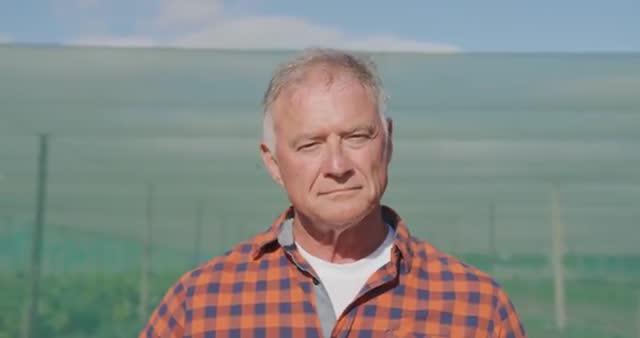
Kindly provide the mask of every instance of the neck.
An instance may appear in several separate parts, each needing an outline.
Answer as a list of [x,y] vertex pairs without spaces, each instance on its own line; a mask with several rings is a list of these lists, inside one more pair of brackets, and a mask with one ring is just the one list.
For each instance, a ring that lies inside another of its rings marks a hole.
[[293,233],[297,243],[312,255],[329,262],[336,263],[349,263],[362,259],[374,251],[384,240],[387,235],[388,227],[382,218],[381,209],[378,207],[358,223],[346,225],[336,226],[321,224],[316,224],[296,211],[294,216],[293,225]]

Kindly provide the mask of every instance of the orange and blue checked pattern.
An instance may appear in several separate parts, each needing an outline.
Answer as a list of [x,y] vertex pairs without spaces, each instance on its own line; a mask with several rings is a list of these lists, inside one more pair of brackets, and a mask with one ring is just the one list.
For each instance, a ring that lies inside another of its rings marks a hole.
[[223,256],[215,258],[183,276],[168,292],[154,312],[139,337],[159,338],[180,337],[196,338],[259,337],[298,338],[345,337],[364,338],[384,337],[527,338],[524,329],[512,303],[502,288],[489,276],[440,251],[427,243],[411,237],[405,224],[393,210],[383,206],[383,217],[397,230],[391,262],[374,273],[354,300],[337,319],[326,316],[328,303],[322,297],[322,285],[312,269],[295,248],[288,220],[292,215],[292,208],[281,214],[269,230],[241,244]]

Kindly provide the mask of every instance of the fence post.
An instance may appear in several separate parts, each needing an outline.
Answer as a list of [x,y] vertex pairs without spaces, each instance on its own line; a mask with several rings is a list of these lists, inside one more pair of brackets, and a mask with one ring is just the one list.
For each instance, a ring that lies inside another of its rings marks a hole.
[[566,301],[564,277],[564,264],[563,260],[565,251],[563,234],[564,235],[563,223],[561,219],[558,189],[555,184],[552,189],[552,260],[554,279],[554,296],[556,323],[559,329],[565,329],[567,324]]
[[200,200],[197,202],[196,209],[195,229],[194,258],[194,264],[199,264],[201,259],[202,235],[203,231],[204,207],[204,201]]
[[149,303],[150,287],[149,288],[152,262],[152,239],[153,217],[153,206],[154,184],[148,184],[147,187],[146,212],[146,218],[145,231],[143,231],[142,240],[142,266],[141,273],[140,292],[139,315],[142,320],[147,316],[147,312]]
[[48,148],[49,136],[46,134],[40,134],[39,139],[38,174],[36,204],[36,215],[32,238],[32,242],[30,264],[30,285],[27,297],[25,319],[23,329],[23,338],[32,338],[36,329],[39,295],[39,286],[41,274],[42,247],[45,218],[46,192],[47,180]]
[[490,265],[491,273],[495,276],[497,268],[497,262],[498,258],[496,242],[496,234],[495,211],[495,203],[491,201],[489,208],[489,245]]

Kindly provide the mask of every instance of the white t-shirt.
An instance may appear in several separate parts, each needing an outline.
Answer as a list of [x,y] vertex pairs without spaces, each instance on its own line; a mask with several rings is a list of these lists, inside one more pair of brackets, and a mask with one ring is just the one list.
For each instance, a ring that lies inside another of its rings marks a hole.
[[394,229],[389,226],[389,230],[385,239],[381,245],[369,255],[355,262],[340,264],[332,263],[313,256],[305,250],[298,243],[297,247],[301,254],[314,269],[329,295],[336,317],[339,317],[344,309],[352,302],[371,275],[381,267],[390,261],[394,237]]

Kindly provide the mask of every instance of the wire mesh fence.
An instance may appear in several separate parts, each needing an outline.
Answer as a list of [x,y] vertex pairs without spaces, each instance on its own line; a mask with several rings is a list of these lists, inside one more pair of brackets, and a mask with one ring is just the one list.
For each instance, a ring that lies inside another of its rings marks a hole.
[[[269,226],[278,213],[287,206],[286,197],[263,170],[258,154],[260,123],[257,102],[273,66],[287,57],[287,53],[0,47],[0,199],[0,337],[20,337],[28,324],[33,337],[128,337],[136,335],[159,298],[181,274]],[[397,210],[415,235],[494,275],[512,296],[531,337],[640,337],[640,108],[640,55],[446,55],[374,55],[388,84],[395,135],[390,183],[384,202]],[[33,294],[33,247],[41,242],[36,322],[27,323],[28,304]],[[41,181],[42,142],[46,143],[45,183]],[[34,241],[38,223],[42,223],[41,241]],[[37,196],[44,195],[40,217]],[[45,142],[37,134],[48,134]]]

